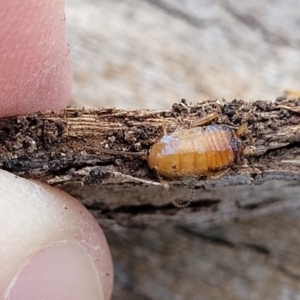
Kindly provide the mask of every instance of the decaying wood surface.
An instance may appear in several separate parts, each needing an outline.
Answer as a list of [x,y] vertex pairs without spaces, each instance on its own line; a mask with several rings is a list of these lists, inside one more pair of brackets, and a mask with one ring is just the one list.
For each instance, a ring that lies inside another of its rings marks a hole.
[[[153,224],[163,222],[167,219],[178,220],[182,222],[211,223],[236,218],[246,218],[253,215],[270,213],[281,209],[290,199],[289,208],[298,205],[293,202],[298,192],[297,184],[300,180],[300,164],[298,144],[300,140],[300,99],[279,99],[275,102],[257,101],[249,104],[241,100],[226,101],[220,99],[215,101],[203,101],[195,105],[189,105],[184,101],[173,105],[172,109],[155,111],[147,110],[137,110],[129,111],[111,108],[101,108],[92,110],[69,108],[59,111],[40,112],[35,114],[13,117],[0,120],[0,167],[22,177],[44,181],[52,185],[58,185],[81,200],[84,204],[88,206],[102,225],[109,225],[116,221],[126,226],[146,224],[150,219]],[[217,112],[219,116],[213,123],[218,124],[225,124],[236,128],[245,121],[249,125],[242,137],[245,146],[254,146],[254,152],[232,168],[225,175],[215,179],[200,178],[169,181],[172,196],[180,202],[189,200],[191,187],[196,190],[190,207],[179,211],[170,204],[170,199],[166,197],[155,172],[148,167],[145,157],[139,156],[123,155],[124,151],[136,152],[147,151],[163,134],[164,126],[169,133],[189,125],[213,112]],[[111,150],[118,151],[119,154],[106,153]],[[286,196],[280,198],[280,192]]]
[[[204,101],[194,106],[186,104],[186,101],[173,105],[173,109],[156,111],[146,110],[136,110],[130,111],[111,108],[87,109],[69,108],[59,111],[49,111],[23,116],[18,116],[0,120],[0,167],[22,177],[41,180],[53,185],[79,182],[86,185],[93,184],[108,184],[113,177],[124,175],[124,180],[143,184],[143,180],[158,181],[157,177],[154,171],[148,168],[145,157],[125,155],[121,152],[147,152],[153,143],[163,136],[164,126],[169,133],[182,128],[188,128],[196,121],[214,112],[218,113],[219,117],[214,123],[227,125],[237,128],[241,124],[247,121],[248,127],[242,138],[246,146],[254,146],[254,152],[241,163],[232,168],[232,175],[244,174],[255,184],[264,183],[266,175],[280,177],[287,179],[297,176],[299,172],[298,148],[296,143],[300,141],[300,99],[293,100],[270,102],[259,101],[249,104],[239,99],[228,103],[223,100],[209,101]],[[118,151],[120,155],[113,153],[106,153],[111,150]],[[227,183],[231,185],[230,176]]]

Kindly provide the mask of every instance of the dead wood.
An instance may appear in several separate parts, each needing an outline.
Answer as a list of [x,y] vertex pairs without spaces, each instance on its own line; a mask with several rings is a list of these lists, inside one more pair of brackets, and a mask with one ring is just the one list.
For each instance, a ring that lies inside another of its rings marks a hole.
[[[249,103],[242,100],[227,102],[223,100],[203,101],[195,105],[188,105],[185,100],[168,110],[134,110],[130,111],[111,108],[87,109],[69,108],[59,111],[48,111],[22,116],[11,117],[0,120],[0,168],[26,178],[40,180],[63,188],[83,201],[101,222],[108,216],[112,219],[127,225],[147,223],[149,215],[152,221],[164,222],[168,218],[192,222],[194,218],[198,223],[215,222],[235,218],[249,217],[252,213],[269,213],[287,206],[285,201],[290,201],[289,208],[297,206],[293,201],[299,192],[298,185],[300,178],[300,159],[298,146],[300,139],[300,99],[278,99],[274,102],[260,101]],[[213,123],[237,127],[246,121],[249,125],[242,137],[245,146],[252,146],[256,149],[250,156],[244,157],[240,163],[233,166],[227,174],[217,179],[209,180],[207,178],[185,179],[169,182],[174,190],[172,195],[180,200],[188,200],[190,193],[186,188],[197,189],[190,208],[179,211],[171,206],[168,198],[163,199],[164,193],[155,172],[149,168],[144,156],[124,155],[124,151],[136,152],[147,151],[155,141],[162,137],[164,126],[169,133],[184,127],[188,127],[194,122],[212,113],[216,112],[220,115]],[[280,198],[275,190],[280,189]],[[107,153],[112,150],[120,153]],[[293,185],[292,189],[286,187]]]

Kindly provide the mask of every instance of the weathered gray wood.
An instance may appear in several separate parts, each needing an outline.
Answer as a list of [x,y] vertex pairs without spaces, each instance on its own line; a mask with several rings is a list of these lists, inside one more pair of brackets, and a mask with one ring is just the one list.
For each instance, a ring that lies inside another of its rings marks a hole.
[[255,0],[247,3],[233,0],[219,1],[199,0],[149,0],[145,1],[137,0],[126,1],[120,0],[73,0],[67,2],[66,15],[74,74],[75,85],[73,91],[74,102],[76,106],[95,107],[111,105],[126,109],[146,108],[155,109],[165,109],[182,97],[195,103],[201,99],[212,99],[223,97],[230,100],[235,98],[248,100],[265,99],[273,100],[286,89],[299,89],[300,66],[300,57],[299,53],[300,37],[294,33],[299,31],[297,8],[299,3],[295,0],[278,0],[274,2]]
[[259,217],[266,216],[285,211],[287,212],[296,210],[300,208],[299,194],[300,190],[299,180],[287,180],[287,182],[271,180],[257,186],[249,185],[249,183],[240,181],[241,185],[235,186],[217,186],[208,183],[201,188],[194,191],[192,199],[190,199],[191,191],[189,188],[179,187],[171,187],[170,194],[177,203],[184,203],[190,200],[192,201],[191,205],[186,208],[179,210],[170,203],[171,199],[165,194],[161,187],[119,186],[79,186],[75,189],[74,186],[64,187],[63,189],[82,201],[89,209],[98,221],[103,227],[108,229],[115,224],[128,227],[150,227],[167,224],[171,222],[184,225],[190,228],[200,228],[235,220],[247,220]]
[[139,299],[171,299],[176,297],[183,299],[297,299],[299,292],[299,232],[300,228],[299,211],[288,214],[284,212],[256,218],[246,221],[225,222],[219,225],[206,227],[202,229],[183,226],[173,226],[167,223],[162,226],[154,228],[145,227],[144,230],[116,228],[107,232],[108,241],[113,245],[112,252],[115,259],[116,278],[115,295],[122,298],[135,296]]

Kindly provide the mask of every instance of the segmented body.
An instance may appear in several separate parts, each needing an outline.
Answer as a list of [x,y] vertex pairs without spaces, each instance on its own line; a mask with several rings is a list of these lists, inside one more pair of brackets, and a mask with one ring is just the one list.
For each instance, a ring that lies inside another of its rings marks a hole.
[[212,125],[205,127],[198,127],[176,131],[170,135],[166,135],[153,145],[149,152],[148,161],[149,167],[154,169],[161,175],[168,178],[177,177],[192,177],[204,175],[225,169],[232,165],[239,160],[242,149],[242,143],[234,131],[226,126],[220,125]]

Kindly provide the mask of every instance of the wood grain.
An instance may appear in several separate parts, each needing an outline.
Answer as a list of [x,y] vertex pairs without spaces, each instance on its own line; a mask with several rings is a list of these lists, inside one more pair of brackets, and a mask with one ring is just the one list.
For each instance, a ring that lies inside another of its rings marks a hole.
[[[141,226],[147,223],[155,225],[170,220],[186,223],[217,223],[224,220],[243,219],[264,214],[268,214],[281,209],[287,205],[291,208],[298,207],[294,200],[300,178],[299,150],[300,130],[299,99],[279,99],[275,103],[260,101],[249,103],[242,101],[211,100],[189,106],[186,101],[176,104],[169,110],[138,110],[130,111],[111,108],[87,109],[68,108],[64,110],[43,112],[30,115],[7,118],[0,121],[0,167],[22,177],[44,181],[52,185],[60,186],[86,204],[102,225],[109,226],[113,222],[128,226]],[[248,126],[242,137],[245,147],[252,147],[253,152],[243,157],[241,162],[231,167],[225,175],[215,179],[205,176],[194,178],[180,178],[172,181],[164,179],[171,187],[170,192],[172,199],[166,196],[155,171],[149,168],[144,156],[124,155],[124,151],[147,153],[152,144],[162,136],[164,127],[170,132],[188,126],[211,113],[218,113],[218,117],[213,123],[226,125],[236,128],[241,124],[247,122]],[[169,203],[174,198],[179,204],[190,200],[191,190],[195,190],[190,208],[179,211]]]
[[[11,117],[0,121],[0,167],[23,177],[45,181],[51,184],[79,182],[86,184],[100,183],[106,184],[108,178],[113,177],[113,173],[118,173],[136,178],[138,183],[141,179],[158,181],[155,172],[148,167],[145,158],[152,144],[162,137],[164,128],[169,133],[181,128],[188,128],[195,122],[214,112],[219,117],[212,123],[227,125],[234,129],[239,127],[243,123],[247,123],[248,127],[242,136],[244,147],[252,147],[252,151],[241,164],[236,164],[232,170],[234,175],[241,174],[247,175],[254,183],[261,183],[263,175],[271,172],[276,173],[292,172],[296,175],[299,170],[297,155],[297,144],[300,139],[299,127],[300,119],[299,111],[300,100],[294,99],[285,101],[269,102],[257,101],[249,104],[241,100],[229,102],[222,100],[205,101],[196,105],[187,105],[185,101],[175,105],[169,110],[136,110],[130,111],[111,108],[87,109],[70,108],[60,111],[47,111],[24,116]],[[145,155],[126,155],[126,152],[132,152],[145,153]],[[94,174],[97,170],[100,174]]]

